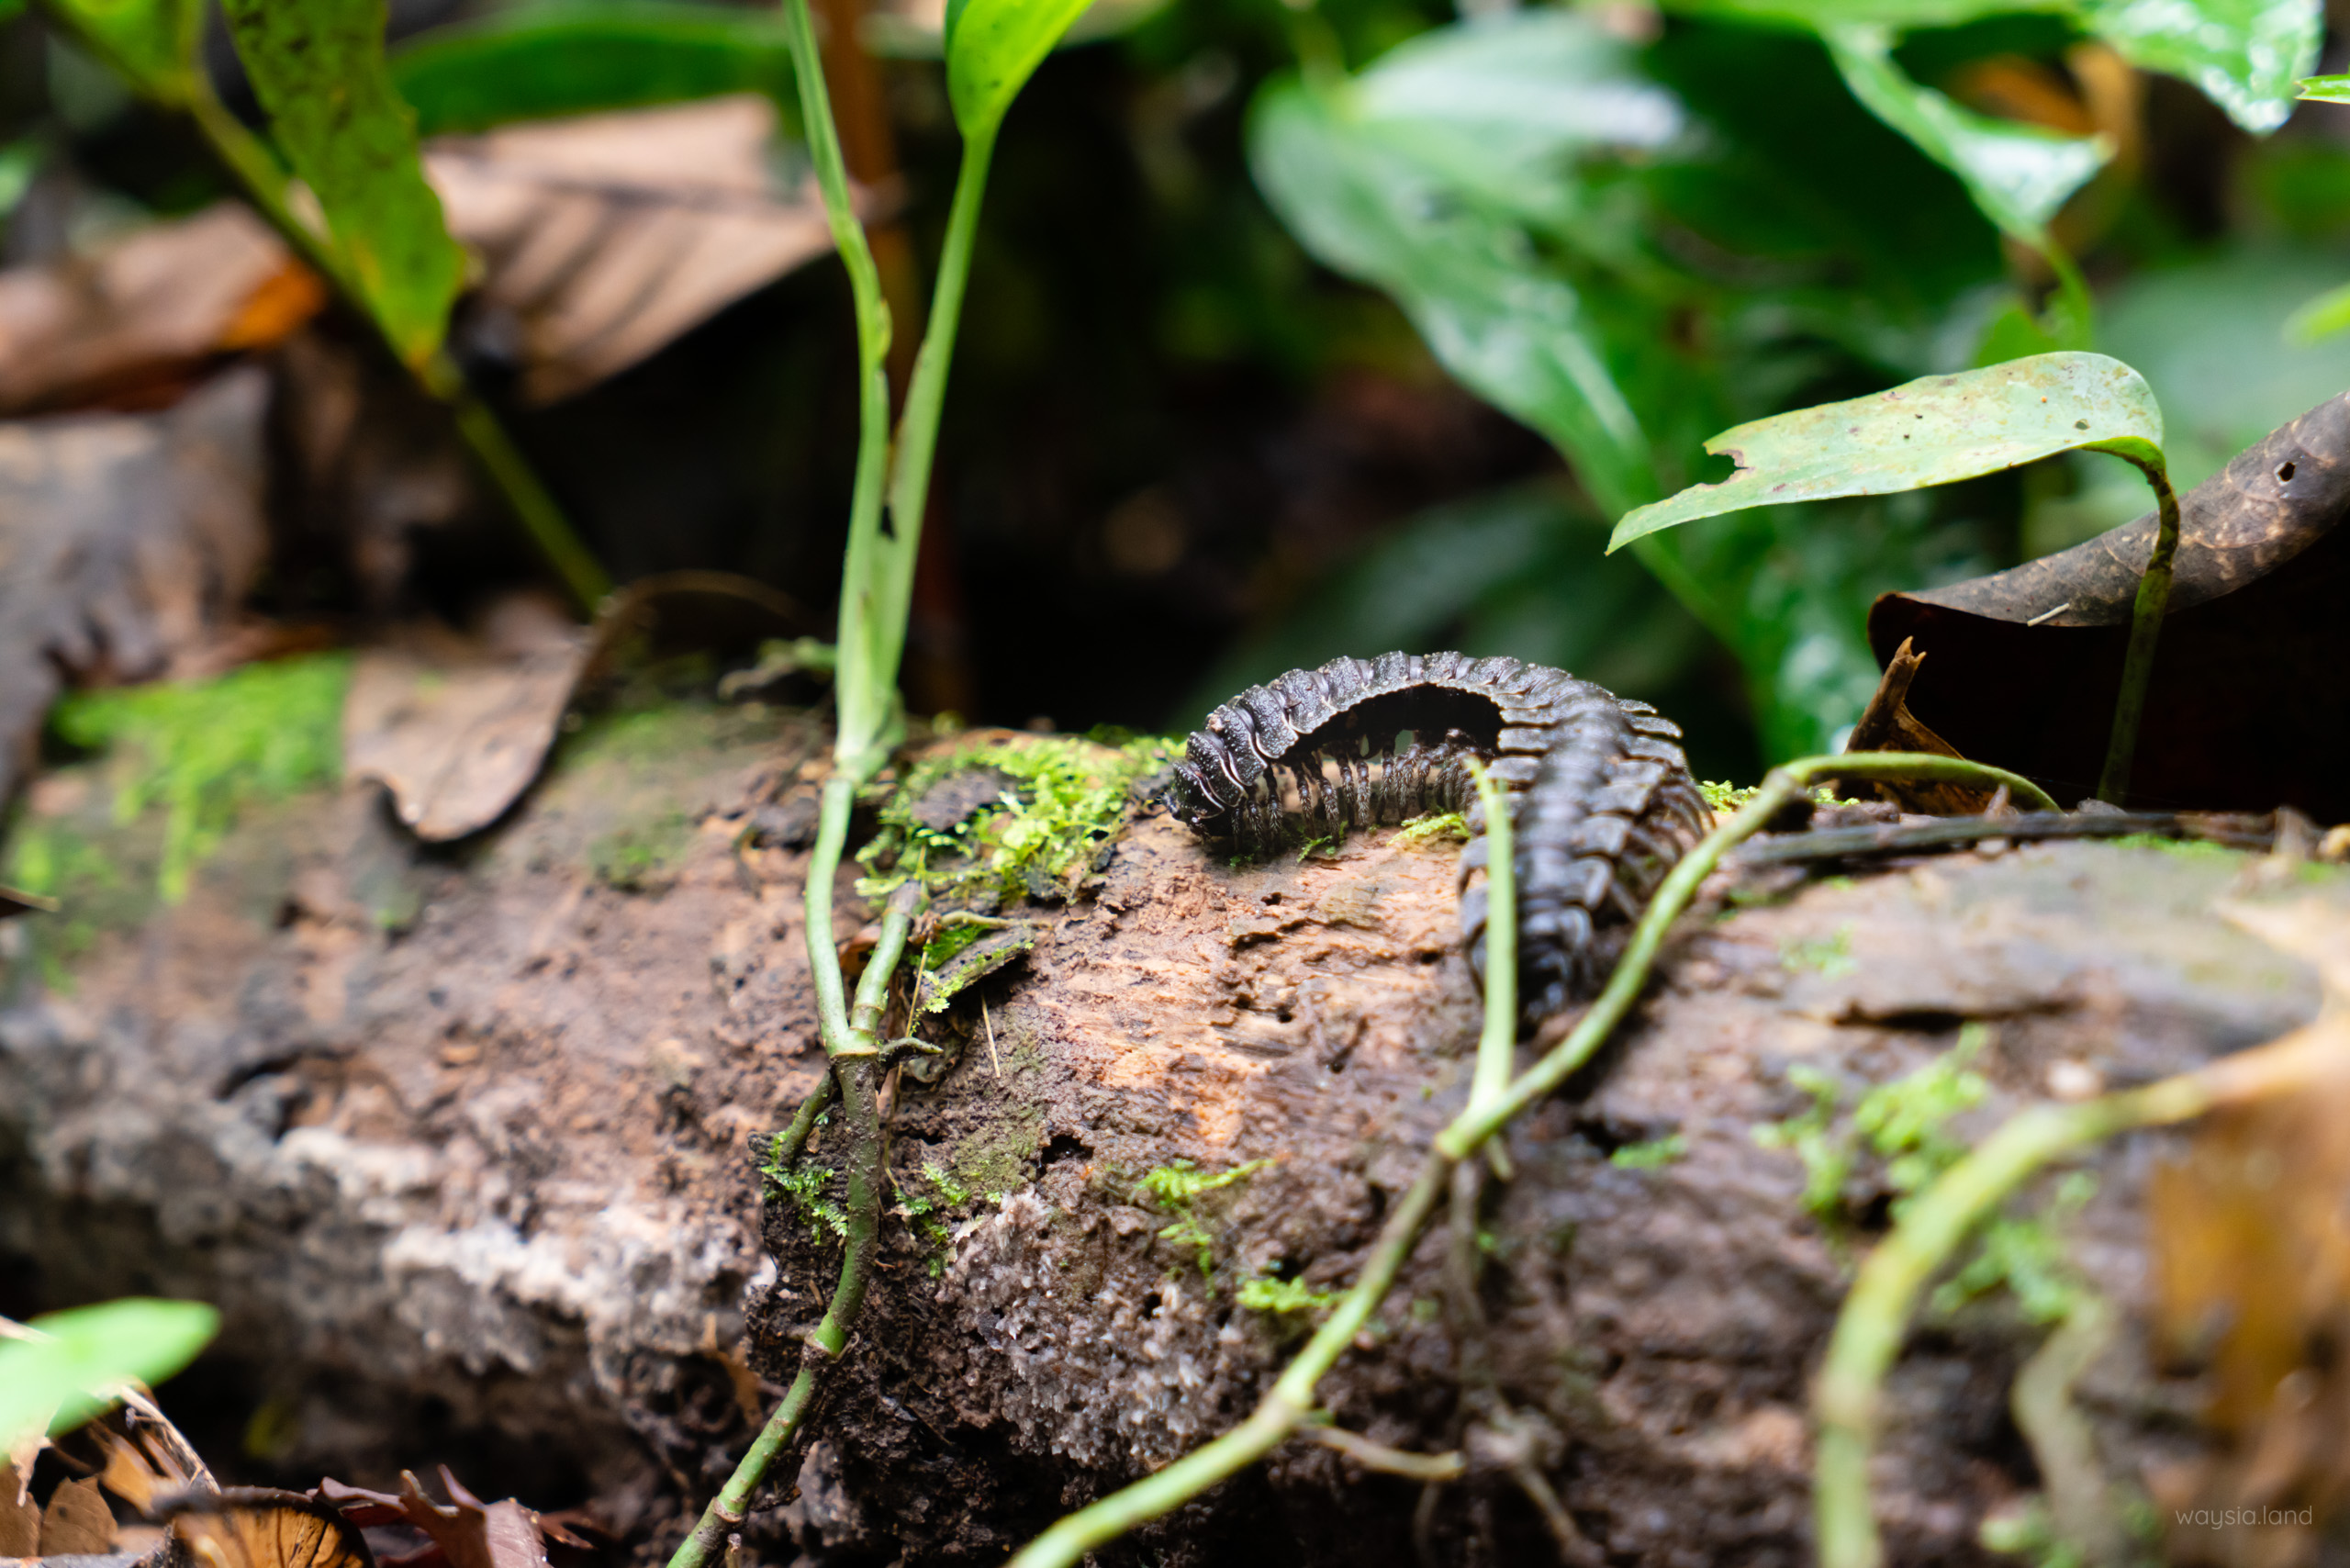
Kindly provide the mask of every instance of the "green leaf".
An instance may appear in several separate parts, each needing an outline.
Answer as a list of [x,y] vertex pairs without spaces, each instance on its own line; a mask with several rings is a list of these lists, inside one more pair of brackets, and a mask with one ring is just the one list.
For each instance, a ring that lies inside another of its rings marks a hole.
[[2192,83],[2246,130],[2264,135],[2279,128],[2290,114],[2297,79],[2315,66],[2324,25],[2321,0],[2083,0],[2079,15],[2087,27],[2134,65],[2168,73]]
[[2299,97],[2302,100],[2337,104],[2350,103],[2350,73],[2304,78],[2297,83]]
[[2104,355],[2075,352],[2040,355],[1951,375],[1928,377],[1869,397],[1781,414],[1728,430],[1706,442],[1707,452],[1732,456],[1739,470],[1722,482],[1695,487],[1624,516],[1611,538],[1609,549],[1684,521],[1751,508],[1839,497],[1892,494],[1979,476],[2072,449],[2093,447],[2159,462],[2164,423],[2153,393],[2134,369]]
[[393,89],[384,57],[385,0],[223,0],[234,41],[283,153],[317,197],[353,286],[394,347],[412,366],[420,366],[438,350],[464,271],[464,256],[446,231],[439,201],[421,173],[412,114]]
[[204,1304],[144,1298],[130,1298],[35,1318],[28,1326],[45,1338],[0,1339],[0,1454],[26,1435],[70,1430],[104,1407],[113,1391],[128,1380],[153,1385],[183,1369],[218,1331],[218,1313]]
[[171,104],[186,103],[204,10],[199,0],[50,0],[53,10],[92,49],[126,77],[134,90],[150,98]]
[[421,135],[487,129],[498,124],[683,101],[738,92],[765,93],[789,109],[795,106],[787,29],[772,14],[653,0],[621,0],[618,3],[565,5],[498,13],[472,22],[433,30],[392,53],[389,72],[396,89],[416,112]]
[[950,0],[946,12],[945,32],[949,95],[957,125],[966,139],[976,142],[991,139],[1018,93],[1054,46],[1088,6],[1091,0]]
[[1502,216],[1459,200],[1444,172],[1419,160],[1409,137],[1387,134],[1346,100],[1292,81],[1269,84],[1252,107],[1248,129],[1249,162],[1260,189],[1298,240],[1326,265],[1384,289],[1397,300],[1444,366],[1483,397],[1539,430],[1571,457],[1583,482],[1612,512],[1656,492],[1656,483],[1640,423],[1611,374],[1598,332],[1572,283],[1534,264],[1520,228]]
[[2282,334],[2288,342],[2304,346],[2316,343],[2350,327],[2350,283],[2325,291],[2296,308],[2284,324]]
[[1980,115],[1911,80],[1891,58],[1895,34],[1881,24],[1838,24],[1823,27],[1820,32],[1853,95],[1876,116],[1959,177],[1981,210],[2005,232],[2030,245],[2045,248],[2047,218],[2110,158],[2113,149],[2103,137],[2076,138]]

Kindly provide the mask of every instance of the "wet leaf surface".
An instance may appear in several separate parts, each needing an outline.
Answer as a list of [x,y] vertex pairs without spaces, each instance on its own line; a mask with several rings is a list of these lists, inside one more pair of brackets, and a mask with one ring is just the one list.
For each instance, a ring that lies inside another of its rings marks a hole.
[[[2182,529],[2173,595],[2154,671],[2132,788],[2132,803],[2177,809],[2259,810],[2289,803],[2327,823],[2350,817],[2350,725],[2344,725],[2343,670],[2350,668],[2350,627],[2339,611],[2350,577],[2350,538],[2336,527],[2350,506],[2350,397],[2330,400],[2250,449],[2181,500]],[[2093,790],[2119,678],[2131,607],[2156,524],[2151,514],[2073,549],[2008,571],[1932,590],[1886,595],[1873,608],[1868,633],[1882,661],[1907,640],[1930,657],[1908,691],[1908,709],[1964,755],[2022,772],[2067,802]]]

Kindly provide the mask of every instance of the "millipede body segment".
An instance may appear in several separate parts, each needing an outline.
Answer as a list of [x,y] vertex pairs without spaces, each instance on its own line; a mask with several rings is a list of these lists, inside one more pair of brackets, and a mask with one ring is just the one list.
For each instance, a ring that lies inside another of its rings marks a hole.
[[1598,990],[1659,881],[1706,831],[1709,812],[1687,768],[1677,726],[1649,707],[1555,669],[1500,657],[1391,653],[1371,660],[1344,657],[1251,688],[1215,710],[1190,740],[1169,796],[1175,815],[1199,831],[1258,853],[1429,812],[1462,812],[1472,834],[1460,857],[1460,928],[1481,982],[1485,969],[1487,826],[1467,759],[1481,759],[1505,790],[1515,833],[1522,1014],[1534,1021]]

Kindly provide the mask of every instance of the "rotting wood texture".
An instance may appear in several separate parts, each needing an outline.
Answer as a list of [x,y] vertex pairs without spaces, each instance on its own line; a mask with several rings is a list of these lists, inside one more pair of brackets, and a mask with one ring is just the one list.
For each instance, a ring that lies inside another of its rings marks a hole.
[[[817,734],[792,722],[685,711],[575,736],[547,783],[464,859],[414,849],[365,792],[306,797],[236,834],[180,908],[127,914],[68,960],[73,993],[50,990],[20,949],[0,1031],[0,1274],[63,1301],[135,1289],[211,1296],[229,1315],[211,1387],[222,1457],[264,1397],[284,1414],[265,1478],[380,1477],[478,1448],[475,1484],[545,1506],[592,1497],[641,1540],[683,1528],[667,1473],[710,1487],[750,1430],[742,1406],[791,1371],[833,1260],[819,1204],[772,1192],[761,1247],[751,1134],[777,1126],[816,1075],[795,911]],[[1246,1410],[1307,1318],[1238,1305],[1250,1280],[1311,1294],[1340,1286],[1465,1087],[1478,1007],[1454,926],[1452,846],[1370,833],[1335,850],[1236,868],[1155,812],[1121,838],[1091,897],[1047,912],[1031,958],[958,997],[946,1017],[962,1049],[936,1085],[899,1081],[890,1123],[897,1210],[858,1340],[824,1393],[796,1480],[753,1518],[752,1550],[821,1563],[990,1561],[1066,1508],[1199,1441]],[[1588,1081],[1515,1131],[1513,1179],[1487,1217],[1492,1350],[1506,1396],[1557,1438],[1547,1468],[1587,1535],[1627,1560],[1789,1563],[1807,1560],[1807,1380],[1858,1248],[1882,1218],[1881,1172],[1857,1168],[1841,1231],[1804,1212],[1804,1164],[1753,1136],[1815,1105],[1798,1067],[1857,1094],[1946,1053],[1969,1021],[1993,1031],[1972,1059],[1990,1095],[1949,1128],[1968,1138],[2027,1098],[2154,1076],[2281,1032],[2316,1007],[2311,976],[2207,913],[2250,861],[2224,851],[2065,845],[1940,857],[1833,885],[1762,870],[1728,919],[1692,917],[1652,1003]],[[1927,1324],[1891,1382],[1881,1506],[1897,1562],[1985,1562],[1975,1529],[2037,1483],[2007,1417],[2009,1381],[2038,1334],[1998,1299]],[[1111,1554],[1114,1562],[1409,1563],[1418,1487],[1304,1443]],[[1433,1453],[1454,1443],[1453,1355],[1435,1305],[1438,1235],[1325,1389],[1335,1419],[1381,1443]],[[2117,1476],[2179,1451],[2187,1385],[2154,1375],[2131,1327],[2082,1390]],[[2112,1150],[2066,1247],[2125,1324],[2143,1321],[2139,1194],[2154,1139]],[[1429,1529],[1440,1559],[1548,1551],[1522,1499],[1474,1472],[1438,1498]],[[1153,1170],[1220,1174],[1262,1161],[1236,1182],[1175,1204],[1142,1191]],[[38,808],[103,821],[104,799],[50,788]]]

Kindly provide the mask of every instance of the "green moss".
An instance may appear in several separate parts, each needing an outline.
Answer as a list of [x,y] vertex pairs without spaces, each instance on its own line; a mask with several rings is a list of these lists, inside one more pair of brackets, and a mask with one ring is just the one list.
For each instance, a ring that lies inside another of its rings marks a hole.
[[1245,1309],[1277,1315],[1326,1311],[1343,1298],[1343,1293],[1317,1291],[1306,1285],[1302,1279],[1282,1280],[1270,1277],[1255,1277],[1242,1282],[1235,1295],[1237,1305]]
[[2013,1296],[2020,1312],[2029,1321],[2044,1325],[2064,1321],[2080,1302],[2085,1286],[2067,1260],[2059,1233],[2096,1193],[2096,1179],[2086,1171],[2065,1174],[2047,1204],[2035,1213],[2022,1215],[1999,1215],[1987,1223],[1973,1253],[1957,1273],[1936,1289],[1930,1305],[1936,1313],[1946,1316],[1969,1301],[2003,1287]]
[[1617,1168],[1635,1170],[1655,1170],[1678,1160],[1686,1155],[1686,1142],[1683,1135],[1676,1133],[1662,1137],[1625,1146],[1613,1151],[1608,1161]]
[[1988,1084],[1967,1066],[1990,1037],[1987,1026],[1970,1023],[1952,1048],[1904,1077],[1866,1090],[1846,1120],[1837,1117],[1842,1096],[1839,1081],[1819,1070],[1799,1062],[1787,1070],[1787,1082],[1811,1096],[1813,1103],[1797,1116],[1753,1128],[1753,1140],[1762,1147],[1790,1149],[1804,1162],[1807,1177],[1803,1205],[1818,1218],[1833,1223],[1843,1219],[1844,1192],[1860,1156],[1871,1153],[1884,1162],[1886,1182],[1897,1194],[1897,1217],[1908,1197],[1930,1183],[1965,1153],[1965,1146],[1946,1133],[1946,1123],[1984,1100]]
[[1830,937],[1789,942],[1781,946],[1781,962],[1783,969],[1794,973],[1815,971],[1830,978],[1852,972],[1858,968],[1851,954],[1852,925],[1848,922],[1841,925]]
[[1207,1193],[1231,1186],[1273,1162],[1266,1159],[1251,1161],[1214,1176],[1198,1170],[1185,1159],[1147,1172],[1136,1184],[1136,1196],[1154,1203],[1177,1217],[1158,1233],[1158,1238],[1194,1249],[1203,1279],[1214,1277],[1214,1238],[1195,1205]]
[[661,886],[683,863],[696,838],[695,823],[683,812],[670,810],[652,821],[623,825],[591,841],[588,852],[588,868],[598,879],[622,891],[643,891]]
[[2192,860],[2216,861],[2238,858],[2246,853],[2209,840],[2178,838],[2151,834],[2132,834],[2102,841],[2117,847],[2158,849],[2178,857]]
[[[125,827],[160,808],[164,823],[154,890],[166,904],[184,901],[196,870],[217,850],[247,808],[333,783],[341,773],[341,714],[351,666],[347,655],[327,655],[247,666],[212,681],[192,685],[163,684],[71,695],[54,710],[50,727],[67,744],[106,754],[101,775],[113,786],[112,817]],[[92,879],[103,890],[107,877],[87,843],[69,844],[70,833],[35,822],[20,832],[10,862],[10,878],[25,889],[71,901],[78,880]]]
[[[1071,738],[1049,737],[968,747],[920,763],[892,791],[879,812],[879,833],[857,856],[867,867],[887,868],[858,885],[865,897],[879,896],[919,872],[927,878],[934,895],[968,895],[988,889],[1005,899],[1039,890],[1071,890],[1123,821],[1133,785],[1172,763],[1175,744],[1152,736],[1112,747]],[[1013,780],[1013,788],[962,822],[940,830],[916,821],[913,810],[932,790],[957,773],[979,768],[993,769]]]
[[1042,1145],[1045,1111],[1042,1105],[1028,1103],[1009,1104],[986,1129],[956,1144],[949,1164],[952,1180],[968,1194],[983,1194],[992,1199],[1020,1188],[1026,1182],[1029,1165]]
[[772,1195],[789,1204],[807,1228],[811,1240],[822,1246],[828,1236],[845,1243],[849,1231],[848,1218],[843,1207],[828,1194],[835,1172],[832,1168],[813,1165],[780,1166],[771,1153],[760,1168]]
[[1465,817],[1461,812],[1426,813],[1406,821],[1396,832],[1397,842],[1409,844],[1432,839],[1450,839],[1465,843],[1470,835]]
[[946,1204],[958,1207],[971,1202],[971,1193],[947,1170],[934,1161],[929,1161],[923,1166],[923,1174]]

